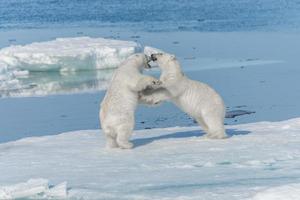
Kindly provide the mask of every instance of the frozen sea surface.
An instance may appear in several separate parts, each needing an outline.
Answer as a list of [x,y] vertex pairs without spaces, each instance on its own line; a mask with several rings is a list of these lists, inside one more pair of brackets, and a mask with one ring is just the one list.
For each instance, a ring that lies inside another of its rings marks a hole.
[[[133,150],[105,149],[104,137],[99,130],[86,130],[64,133],[54,136],[48,136],[28,138],[0,144],[0,194],[10,195],[9,191],[19,192],[24,198],[32,195],[40,195],[39,198],[47,198],[46,192],[54,186],[61,185],[59,192],[51,193],[57,195],[66,193],[67,197],[78,199],[122,199],[135,200],[160,199],[169,200],[173,199],[202,200],[235,200],[246,199],[263,200],[286,199],[296,200],[299,196],[300,170],[300,154],[299,150],[300,140],[300,118],[277,122],[263,122],[230,126],[225,126],[230,137],[223,140],[215,140],[205,139],[199,127],[172,127],[161,129],[144,130],[136,131],[131,139],[135,146]],[[32,193],[37,190],[37,194]]]

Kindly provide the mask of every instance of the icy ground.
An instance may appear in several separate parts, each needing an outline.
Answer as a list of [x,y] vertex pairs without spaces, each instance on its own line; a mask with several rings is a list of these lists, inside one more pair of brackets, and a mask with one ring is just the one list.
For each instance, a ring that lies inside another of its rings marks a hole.
[[[300,118],[279,122],[264,122],[230,126],[226,126],[230,138],[223,140],[210,140],[203,137],[203,132],[199,131],[199,127],[177,127],[136,131],[132,138],[135,148],[131,150],[109,150],[104,148],[104,138],[99,130],[90,130],[69,132],[54,136],[47,136],[21,139],[17,141],[0,144],[0,194],[9,196],[8,188],[12,191],[17,191],[21,184],[22,191],[18,194],[31,194],[22,196],[26,198],[32,196],[42,198],[49,198],[48,193],[51,188],[59,187],[58,194],[65,194],[62,190],[66,189],[67,197],[77,199],[144,199],[215,200],[228,200],[243,199],[266,200],[273,199],[295,200],[300,198],[300,133]],[[49,180],[49,187],[47,181],[40,182],[44,189],[35,194],[30,190],[31,182],[35,183],[32,187],[36,188],[39,182],[36,180]],[[59,186],[66,181],[66,186]],[[29,192],[24,191],[24,187],[28,188]]]

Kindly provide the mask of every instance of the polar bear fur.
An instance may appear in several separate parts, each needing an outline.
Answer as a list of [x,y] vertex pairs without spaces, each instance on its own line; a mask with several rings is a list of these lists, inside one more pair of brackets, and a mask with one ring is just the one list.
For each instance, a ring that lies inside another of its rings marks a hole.
[[134,118],[134,113],[138,104],[138,92],[139,92],[148,88],[156,88],[160,86],[160,81],[150,76],[146,76],[142,74],[142,70],[148,67],[148,63],[151,59],[147,59],[147,56],[143,54],[135,54],[131,56],[118,67],[114,73],[109,87],[101,104],[100,113],[100,120],[101,126],[106,138],[106,146],[112,148],[118,147],[127,149],[133,147],[133,143],[128,142],[134,128],[135,119]]
[[165,53],[151,54],[152,60],[156,62],[162,71],[160,78],[162,84],[161,88],[154,90],[145,90],[140,93],[140,101],[147,104],[159,104],[161,101],[168,100],[172,102],[185,112],[195,119],[205,132],[207,137],[216,139],[227,138],[224,127],[225,107],[222,99],[217,92],[206,84],[197,81],[191,80],[182,73],[180,65],[175,56]]

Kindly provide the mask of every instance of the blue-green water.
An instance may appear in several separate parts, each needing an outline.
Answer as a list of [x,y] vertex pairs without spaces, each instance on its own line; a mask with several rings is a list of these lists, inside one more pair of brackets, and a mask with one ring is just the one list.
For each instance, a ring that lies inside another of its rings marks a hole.
[[194,0],[142,0],[138,1],[132,0],[123,1],[119,0],[21,0],[2,0],[0,3],[0,29],[17,29],[30,28],[53,27],[79,27],[88,26],[95,27],[112,26],[119,27],[121,26],[138,30],[157,31],[191,30],[202,31],[234,31],[257,30],[276,30],[297,29],[300,24],[300,2],[296,0],[287,1],[287,0]]

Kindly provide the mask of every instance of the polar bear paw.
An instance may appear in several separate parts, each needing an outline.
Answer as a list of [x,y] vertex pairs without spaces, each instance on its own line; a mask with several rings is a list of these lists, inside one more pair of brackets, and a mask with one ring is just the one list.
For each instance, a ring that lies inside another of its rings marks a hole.
[[211,134],[209,133],[207,134],[203,137],[210,139],[225,139],[229,137],[225,134]]
[[147,85],[146,90],[150,90],[157,89],[161,87],[162,83],[160,80],[153,78],[151,78],[150,83],[151,84]]
[[157,81],[156,79],[152,81],[152,85],[157,86],[159,85],[159,87],[162,83],[162,81],[158,80]]
[[133,143],[126,141],[118,141],[118,146],[122,149],[129,149],[133,148]]
[[107,138],[106,141],[106,148],[110,148],[108,149],[113,148],[118,148],[118,145],[115,139],[111,138]]

